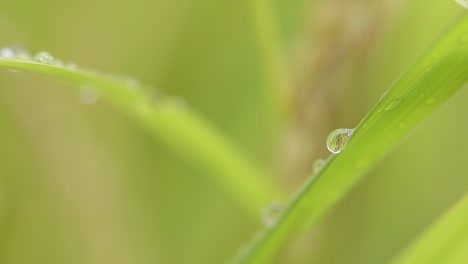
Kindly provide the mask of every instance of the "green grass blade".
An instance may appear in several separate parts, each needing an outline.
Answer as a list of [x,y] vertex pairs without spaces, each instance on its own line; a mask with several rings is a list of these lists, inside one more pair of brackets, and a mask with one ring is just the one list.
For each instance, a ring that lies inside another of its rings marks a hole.
[[273,228],[267,228],[261,232],[251,244],[246,246],[244,251],[234,259],[233,263],[268,263],[283,245],[303,228],[310,227],[318,222],[325,214],[333,206],[378,162],[395,147],[409,131],[435,110],[453,94],[468,83],[468,16],[464,12],[447,30],[416,62],[394,85],[382,98],[360,123],[356,128],[347,146],[340,154],[331,156],[320,172],[309,180],[291,201],[277,221],[277,225]]
[[460,201],[418,239],[391,263],[396,264],[414,264],[412,263],[437,264],[441,263],[448,264],[466,263],[468,260],[468,195],[467,193],[461,201]]
[[265,176],[263,172],[259,169],[248,159],[241,152],[213,127],[192,111],[181,106],[179,101],[162,96],[149,96],[150,92],[142,86],[128,81],[87,71],[70,69],[65,67],[43,64],[30,60],[10,59],[0,58],[0,67],[4,68],[21,70],[39,73],[72,82],[78,85],[91,85],[98,91],[102,99],[121,109],[125,113],[134,118],[145,127],[149,129],[152,135],[163,142],[175,152],[190,162],[198,164],[211,173],[214,177],[226,191],[232,193],[245,209],[249,211],[256,217],[260,209],[272,200],[277,199],[280,194],[279,190]]

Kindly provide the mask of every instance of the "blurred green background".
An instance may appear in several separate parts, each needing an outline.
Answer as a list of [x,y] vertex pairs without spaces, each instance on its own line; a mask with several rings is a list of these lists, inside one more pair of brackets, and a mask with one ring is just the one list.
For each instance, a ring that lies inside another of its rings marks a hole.
[[[453,1],[395,0],[310,1],[300,0],[245,1],[185,0],[153,0],[113,1],[3,0],[0,9],[0,46],[21,44],[34,51],[47,50],[57,57],[101,72],[134,77],[168,94],[184,98],[190,109],[204,117],[242,149],[254,161],[269,172],[269,180],[283,187],[291,195],[311,172],[314,159],[326,157],[325,138],[330,130],[341,127],[354,127],[395,80],[461,10]],[[235,199],[208,176],[204,168],[183,160],[126,115],[103,102],[93,105],[81,104],[77,93],[62,82],[27,73],[14,74],[2,69],[0,73],[0,263],[77,263],[222,263],[236,252],[262,225],[260,218],[246,214]],[[385,263],[431,223],[468,189],[467,169],[466,110],[467,90],[462,90],[411,134],[383,164],[373,170],[317,228],[303,233],[278,255],[276,263]],[[271,34],[263,34],[257,15],[272,13]],[[270,62],[280,61],[281,75],[272,74]],[[265,4],[255,12],[256,3]]]

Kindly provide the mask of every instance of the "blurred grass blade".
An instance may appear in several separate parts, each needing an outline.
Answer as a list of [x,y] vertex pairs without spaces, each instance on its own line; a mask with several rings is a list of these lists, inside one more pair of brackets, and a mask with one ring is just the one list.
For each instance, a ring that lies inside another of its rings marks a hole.
[[411,264],[415,263],[434,264],[444,263],[445,264],[456,264],[468,262],[468,195],[467,193],[461,201],[460,201],[408,248],[392,263],[395,264]]
[[151,92],[139,85],[120,79],[82,70],[77,70],[56,66],[43,64],[30,60],[8,59],[0,58],[0,67],[35,72],[52,76],[75,83],[78,87],[82,85],[93,86],[104,100],[111,103],[136,120],[151,131],[153,136],[162,141],[175,152],[190,162],[198,164],[208,171],[219,182],[221,187],[234,196],[255,218],[261,208],[275,199],[279,198],[280,193],[272,183],[266,179],[264,173],[259,169],[248,159],[241,152],[213,127],[189,109],[181,106],[177,100],[162,96],[156,97],[150,96]]
[[416,62],[394,85],[392,89],[387,92],[356,128],[347,146],[340,154],[331,156],[327,163],[317,175],[309,180],[293,199],[278,220],[276,227],[266,229],[234,259],[233,263],[268,263],[285,243],[295,235],[303,228],[316,224],[325,214],[334,205],[374,166],[400,142],[407,133],[427,116],[434,111],[454,93],[468,83],[468,16],[464,12],[430,48]]
[[258,52],[260,56],[260,61],[263,65],[263,73],[267,82],[267,84],[270,90],[269,95],[270,96],[269,100],[272,114],[279,115],[274,118],[281,118],[284,114],[285,108],[289,98],[288,89],[291,83],[289,74],[284,64],[286,60],[284,58],[282,52],[283,50],[280,43],[280,38],[277,29],[277,23],[273,6],[271,1],[265,0],[253,0],[249,2],[256,34]]

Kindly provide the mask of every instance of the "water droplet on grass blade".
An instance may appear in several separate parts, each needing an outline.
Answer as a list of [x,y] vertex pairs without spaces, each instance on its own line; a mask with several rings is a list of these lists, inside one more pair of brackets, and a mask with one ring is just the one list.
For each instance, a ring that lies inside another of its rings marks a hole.
[[329,134],[327,138],[326,143],[328,150],[334,154],[337,154],[341,152],[346,146],[354,130],[355,129],[349,129],[341,128],[333,131]]
[[0,51],[0,57],[5,58],[11,59],[16,58],[16,54],[14,50],[11,48],[2,48]]
[[261,219],[264,224],[268,227],[271,228],[275,226],[277,222],[278,218],[281,213],[283,209],[283,205],[276,201],[261,210]]
[[318,159],[314,162],[313,167],[313,174],[316,174],[322,169],[326,162],[324,159]]
[[81,103],[88,105],[92,105],[97,103],[99,101],[100,97],[100,95],[97,89],[92,86],[87,86],[84,86],[81,88],[79,98]]
[[0,57],[5,58],[13,59],[30,60],[31,58],[30,54],[28,50],[21,46],[12,46],[10,47],[5,47],[0,50]]
[[40,51],[42,52],[38,52],[34,57],[34,60],[40,63],[44,64],[53,65],[54,63],[54,57],[50,54],[48,52]]

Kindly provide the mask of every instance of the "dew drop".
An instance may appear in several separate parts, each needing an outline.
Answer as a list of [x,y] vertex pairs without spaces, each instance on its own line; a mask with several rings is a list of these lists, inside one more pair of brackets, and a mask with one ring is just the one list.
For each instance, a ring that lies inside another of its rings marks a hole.
[[10,59],[16,58],[16,54],[14,50],[11,48],[2,48],[0,51],[0,57]]
[[40,63],[44,64],[53,65],[54,63],[54,57],[50,54],[48,52],[40,51],[42,52],[38,52],[34,57],[34,60]]
[[326,143],[328,150],[334,154],[337,154],[341,152],[346,146],[354,130],[350,129],[341,128],[333,131],[329,134],[327,138]]
[[313,174],[317,174],[324,166],[326,162],[324,159],[318,159],[314,162],[313,167]]
[[81,88],[79,98],[81,103],[85,104],[86,105],[91,105],[95,104],[99,101],[100,97],[100,95],[96,88],[92,86],[86,85]]
[[20,45],[18,46],[5,47],[0,50],[0,57],[12,59],[31,60],[31,57],[29,51]]
[[268,227],[268,228],[272,228],[276,226],[278,218],[282,212],[283,210],[283,205],[276,201],[261,210],[261,219],[264,225]]

